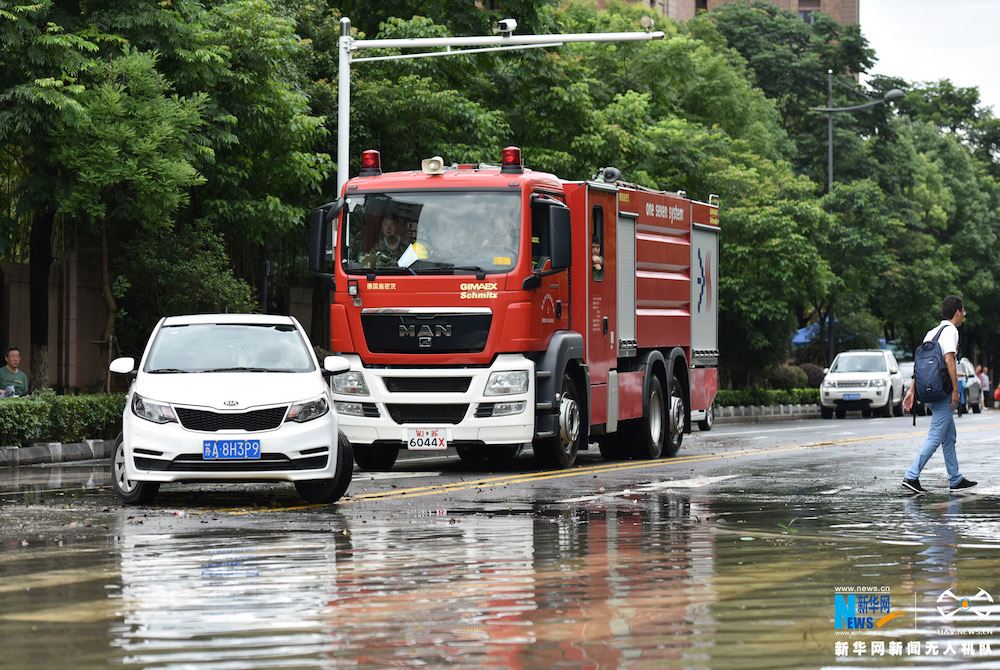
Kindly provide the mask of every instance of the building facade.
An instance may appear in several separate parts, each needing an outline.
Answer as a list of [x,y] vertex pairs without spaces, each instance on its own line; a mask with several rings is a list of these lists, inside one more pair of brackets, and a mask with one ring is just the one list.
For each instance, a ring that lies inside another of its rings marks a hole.
[[[787,11],[797,14],[806,21],[811,21],[815,13],[827,14],[843,25],[855,25],[859,24],[860,0],[765,0]],[[749,5],[752,0],[632,0],[636,4],[646,4],[657,14],[679,21],[685,21],[693,18],[698,11],[708,11],[728,2],[744,2]]]

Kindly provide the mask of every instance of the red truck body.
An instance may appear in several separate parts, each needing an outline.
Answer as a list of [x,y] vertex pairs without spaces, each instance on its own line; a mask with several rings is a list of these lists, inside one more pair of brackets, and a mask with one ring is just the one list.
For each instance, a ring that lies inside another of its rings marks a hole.
[[[717,386],[718,206],[622,183],[564,181],[550,174],[522,169],[516,166],[455,166],[431,175],[418,170],[383,174],[375,168],[345,184],[338,216],[325,219],[336,227],[330,319],[332,351],[349,357],[355,376],[333,385],[342,427],[364,467],[388,467],[399,448],[457,447],[466,460],[481,461],[501,447],[508,453],[527,441],[554,466],[568,466],[593,438],[607,456],[646,454],[637,442],[650,443],[650,457],[675,452],[691,424],[691,411],[703,417],[713,404]],[[411,248],[399,261],[386,250],[387,260],[368,260],[380,236],[395,230],[388,218],[400,221],[402,244]],[[490,245],[509,240],[509,250],[487,252],[485,265],[464,261]],[[446,262],[435,262],[434,247],[450,246]],[[569,268],[551,267],[562,251],[568,253]],[[443,438],[426,446],[419,437],[429,433]],[[659,430],[662,449],[655,448]]]

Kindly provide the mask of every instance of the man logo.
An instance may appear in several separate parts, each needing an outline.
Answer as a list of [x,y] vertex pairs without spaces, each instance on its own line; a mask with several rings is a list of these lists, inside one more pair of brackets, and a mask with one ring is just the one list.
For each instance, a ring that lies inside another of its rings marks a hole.
[[449,324],[421,325],[418,330],[417,325],[407,325],[399,325],[398,332],[398,337],[417,337],[423,339],[428,339],[438,337],[452,337],[452,326]]
[[942,593],[937,600],[939,613],[947,619],[951,619],[961,612],[971,612],[981,619],[988,617],[990,613],[990,607],[994,602],[993,598],[989,592],[980,588],[977,594],[973,596],[958,596],[949,589]]

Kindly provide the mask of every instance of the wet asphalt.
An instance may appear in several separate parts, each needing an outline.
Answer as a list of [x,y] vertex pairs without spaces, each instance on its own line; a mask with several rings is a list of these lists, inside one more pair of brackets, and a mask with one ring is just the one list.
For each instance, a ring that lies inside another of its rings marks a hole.
[[[288,484],[164,485],[154,507],[124,509],[110,492],[108,463],[95,462],[0,470],[0,668],[338,668],[342,667],[641,668],[1000,667],[1000,603],[1000,550],[1000,410],[958,418],[959,458],[964,475],[981,482],[970,494],[949,494],[942,458],[935,454],[920,479],[932,493],[915,499],[898,485],[925,432],[930,418],[860,419],[728,425],[687,436],[677,457],[655,461],[604,462],[594,448],[569,471],[538,471],[528,457],[503,470],[470,470],[453,455],[404,454],[391,473],[357,473],[346,498],[337,505],[305,505]],[[893,616],[876,629],[857,631],[836,628],[836,589],[877,589]]]

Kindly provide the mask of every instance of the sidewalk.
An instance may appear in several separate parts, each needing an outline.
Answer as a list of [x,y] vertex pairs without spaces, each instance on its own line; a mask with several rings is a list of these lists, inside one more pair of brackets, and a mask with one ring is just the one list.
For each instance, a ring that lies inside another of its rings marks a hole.
[[715,423],[719,424],[734,423],[755,423],[810,418],[821,418],[820,404],[801,405],[747,406],[738,406],[716,407],[715,412]]
[[39,443],[30,447],[22,448],[7,446],[0,447],[0,467],[65,462],[109,458],[114,444],[114,440],[102,440],[98,439],[75,443],[64,444],[56,442],[52,443]]

